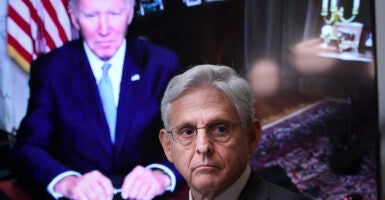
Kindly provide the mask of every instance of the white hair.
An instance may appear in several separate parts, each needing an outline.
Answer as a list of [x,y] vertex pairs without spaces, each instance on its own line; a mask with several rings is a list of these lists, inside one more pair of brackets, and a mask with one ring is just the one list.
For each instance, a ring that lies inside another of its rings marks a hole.
[[207,85],[212,86],[224,92],[234,106],[244,126],[247,127],[254,117],[253,96],[251,88],[248,82],[237,74],[234,69],[226,66],[210,65],[200,65],[193,67],[185,72],[172,78],[167,87],[161,103],[161,113],[164,126],[169,131],[169,118],[171,103],[183,93],[186,89]]

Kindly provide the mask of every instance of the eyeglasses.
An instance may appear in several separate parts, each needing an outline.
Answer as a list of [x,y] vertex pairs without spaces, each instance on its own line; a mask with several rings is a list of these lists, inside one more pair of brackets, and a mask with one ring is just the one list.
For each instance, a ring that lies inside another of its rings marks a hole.
[[195,139],[198,132],[198,129],[205,129],[206,133],[209,137],[215,141],[220,142],[225,142],[232,136],[233,128],[238,125],[242,125],[242,122],[238,123],[229,122],[225,121],[219,121],[221,122],[216,122],[206,125],[208,126],[203,127],[189,126],[191,125],[179,126],[174,128],[167,132],[167,133],[171,134],[172,138],[175,142],[180,144],[184,146],[187,146],[191,144]]

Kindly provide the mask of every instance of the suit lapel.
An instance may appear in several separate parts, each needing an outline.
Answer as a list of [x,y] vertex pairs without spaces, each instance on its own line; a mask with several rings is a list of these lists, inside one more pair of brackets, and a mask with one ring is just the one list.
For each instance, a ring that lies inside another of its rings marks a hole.
[[88,124],[91,129],[87,134],[96,135],[100,141],[103,148],[111,155],[112,151],[112,146],[109,134],[108,125],[106,121],[101,102],[99,95],[97,86],[95,78],[93,75],[91,68],[84,51],[82,46],[80,47],[81,51],[77,56],[81,55],[81,57],[77,63],[72,64],[77,67],[73,71],[73,80],[69,81],[72,85],[74,92],[74,97],[81,101],[83,111],[86,117],[84,121]]
[[115,149],[116,153],[120,151],[128,136],[126,135],[130,133],[129,129],[132,125],[132,119],[133,115],[131,113],[134,107],[137,106],[132,103],[132,93],[138,86],[142,80],[131,80],[136,76],[140,76],[142,72],[141,68],[137,65],[134,59],[141,59],[139,55],[135,52],[131,51],[128,44],[126,50],[124,63],[120,88],[119,100],[117,114],[116,138]]
[[248,180],[239,197],[239,199],[246,200],[268,200],[270,199],[268,187],[267,183],[257,175],[255,171],[252,170],[251,172]]

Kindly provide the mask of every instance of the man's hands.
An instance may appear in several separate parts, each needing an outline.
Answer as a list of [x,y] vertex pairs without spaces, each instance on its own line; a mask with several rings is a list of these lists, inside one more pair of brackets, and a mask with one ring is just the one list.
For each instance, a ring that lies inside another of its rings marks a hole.
[[107,200],[113,198],[113,192],[114,188],[110,180],[101,173],[95,170],[85,174],[81,177],[73,176],[68,176],[59,181],[54,187],[54,191],[60,193],[65,197],[70,199],[79,200]]
[[153,199],[155,196],[163,194],[171,182],[170,178],[161,171],[159,170],[153,170],[147,169],[141,166],[136,166],[125,178],[122,186],[122,190],[121,195],[124,200],[128,198],[133,199],[138,199],[142,200]]
[[[67,198],[77,200],[104,200],[113,199],[113,194],[114,190],[111,180],[98,171],[96,170],[85,174],[81,177],[73,176],[68,176],[59,181],[54,187],[54,191],[59,193]],[[159,170],[155,170],[147,169],[141,166],[136,166],[125,178],[121,190],[121,195],[123,199],[130,199],[143,200],[152,199],[156,196],[163,194],[171,182],[170,178],[161,171]]]

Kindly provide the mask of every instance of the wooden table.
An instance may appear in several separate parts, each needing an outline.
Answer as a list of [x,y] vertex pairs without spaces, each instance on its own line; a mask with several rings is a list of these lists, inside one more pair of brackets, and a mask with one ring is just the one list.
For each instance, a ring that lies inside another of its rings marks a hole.
[[21,184],[14,180],[2,180],[4,181],[0,181],[0,188],[10,199],[15,200],[32,200],[33,198],[33,197],[29,191],[24,188]]

